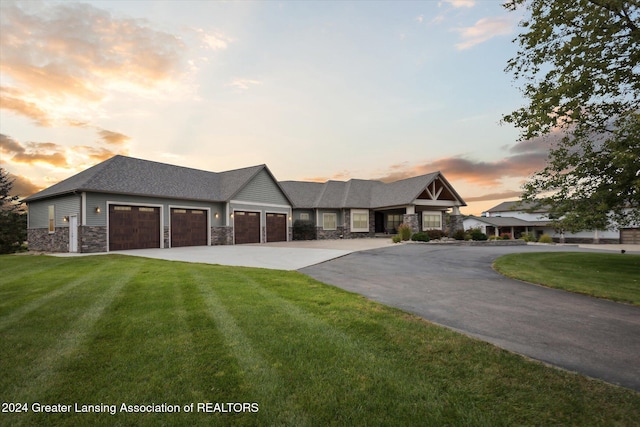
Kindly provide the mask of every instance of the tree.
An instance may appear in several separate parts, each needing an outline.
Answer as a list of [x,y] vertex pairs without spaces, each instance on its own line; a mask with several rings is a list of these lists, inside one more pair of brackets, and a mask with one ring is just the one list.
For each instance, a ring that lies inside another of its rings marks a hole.
[[519,53],[507,63],[506,71],[513,73],[515,79],[525,82],[521,90],[529,101],[527,105],[503,117],[505,122],[514,124],[521,132],[520,139],[547,138],[552,142],[547,165],[524,185],[522,199],[534,208],[544,205],[557,220],[558,228],[572,231],[609,228],[612,220],[622,226],[640,222],[640,0],[510,0],[503,6],[510,11],[526,9],[529,15],[519,25],[524,31],[513,41],[519,43]]
[[22,207],[22,202],[19,200],[19,196],[11,196],[11,191],[14,181],[10,177],[8,172],[0,167],[0,254],[13,253],[20,249],[21,245],[27,239],[26,225],[27,227],[26,215]]

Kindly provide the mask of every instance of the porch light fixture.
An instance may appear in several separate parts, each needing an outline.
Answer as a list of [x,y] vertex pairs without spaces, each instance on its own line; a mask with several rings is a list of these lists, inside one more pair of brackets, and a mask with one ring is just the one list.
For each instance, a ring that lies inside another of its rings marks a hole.
[[69,217],[67,216],[63,216],[63,222],[67,222],[69,221]]
[[219,217],[219,213],[217,212],[215,212],[215,218],[218,219]]
[[102,213],[101,212],[101,210],[99,206],[98,205],[95,209],[95,212],[98,214]]

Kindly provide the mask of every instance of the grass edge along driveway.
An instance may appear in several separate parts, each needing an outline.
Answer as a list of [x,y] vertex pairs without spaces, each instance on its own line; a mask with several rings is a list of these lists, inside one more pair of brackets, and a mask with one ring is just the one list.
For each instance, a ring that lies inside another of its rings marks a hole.
[[640,306],[640,255],[631,254],[584,252],[541,252],[537,253],[518,253],[501,256],[493,262],[493,268],[499,273],[512,278],[532,283],[619,302],[627,303]]
[[[182,263],[113,255],[70,258],[39,256],[1,256],[0,263],[0,394],[3,403],[24,403],[29,412],[1,413],[0,425],[154,424],[283,425],[638,425],[639,393],[549,367],[422,320],[417,317],[314,280],[302,273]],[[34,413],[35,404],[70,405],[71,413]],[[195,403],[194,411],[162,412],[163,404],[182,408]],[[124,407],[159,409],[155,412],[122,412]],[[83,408],[106,408],[105,412],[74,412]],[[211,407],[213,412],[196,410]]]

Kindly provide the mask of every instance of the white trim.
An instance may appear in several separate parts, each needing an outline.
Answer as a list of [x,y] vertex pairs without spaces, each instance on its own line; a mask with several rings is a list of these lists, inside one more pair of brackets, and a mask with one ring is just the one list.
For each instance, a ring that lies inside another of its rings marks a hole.
[[164,248],[164,205],[162,204],[145,203],[129,202],[123,202],[115,200],[107,200],[106,203],[106,243],[107,241],[106,249],[109,253],[110,244],[109,239],[110,233],[109,226],[110,220],[109,222],[110,205],[132,206],[153,207],[159,207],[160,218],[159,237],[160,235],[159,247],[160,249]]
[[430,206],[437,207],[450,208],[454,206],[461,206],[458,202],[447,200],[434,200],[418,199],[413,200],[413,204],[420,206]]
[[[291,206],[289,205],[274,204],[266,203],[252,202],[236,200],[231,200],[229,203],[241,205],[256,206],[262,206],[266,207],[275,208],[291,209]],[[243,209],[239,209],[237,210],[241,210]]]
[[[351,209],[350,212],[350,231],[353,232],[369,232],[370,214],[369,210],[367,209]],[[354,227],[354,215],[356,214],[366,214],[367,218],[367,227],[365,228],[358,228]]]
[[177,209],[200,210],[207,211],[207,246],[211,246],[211,208],[209,207],[192,206],[182,205],[173,205],[169,204],[171,205],[167,205],[169,218],[168,225],[168,231],[169,247],[172,248],[171,227],[171,209]]

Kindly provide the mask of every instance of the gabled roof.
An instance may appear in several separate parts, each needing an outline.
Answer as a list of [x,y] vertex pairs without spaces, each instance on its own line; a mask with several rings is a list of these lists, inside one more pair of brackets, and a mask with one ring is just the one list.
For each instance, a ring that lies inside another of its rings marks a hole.
[[461,206],[467,205],[439,171],[434,173],[418,176],[389,183],[373,180],[352,179],[348,181],[328,181],[324,183],[293,181],[282,181],[281,185],[296,208],[379,208],[406,205],[413,203],[434,180],[440,180]]
[[472,219],[483,222],[489,225],[500,227],[515,226],[542,226],[546,225],[549,221],[532,221],[524,220],[519,218],[511,217],[481,217],[469,216],[464,219]]
[[267,169],[265,165],[261,165],[219,173],[212,172],[167,164],[118,155],[111,158],[54,185],[25,199],[27,202],[68,193],[86,191],[163,197],[190,200],[227,201],[263,169]]
[[[530,203],[518,201],[505,201],[494,207],[486,211],[492,213],[497,212],[520,211],[526,211],[530,209],[534,204]],[[532,212],[548,212],[543,208],[537,208]]]

